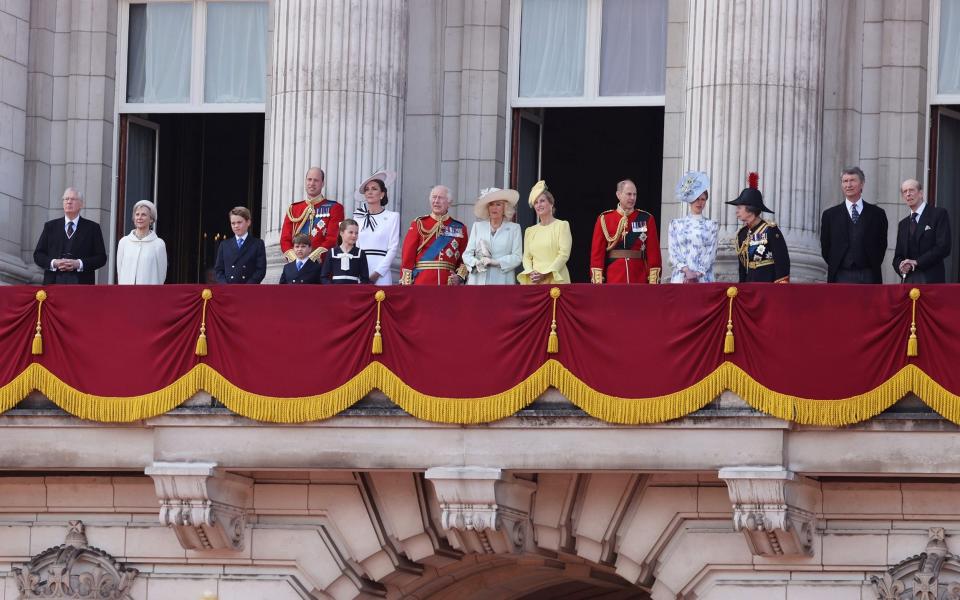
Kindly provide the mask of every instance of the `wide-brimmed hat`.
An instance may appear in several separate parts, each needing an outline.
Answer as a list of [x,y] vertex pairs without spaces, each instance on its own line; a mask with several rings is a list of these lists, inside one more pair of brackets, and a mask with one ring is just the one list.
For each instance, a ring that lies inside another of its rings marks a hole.
[[542,193],[548,190],[545,180],[540,180],[534,185],[529,194],[528,201],[529,206],[533,207],[536,200]]
[[710,179],[706,172],[699,171],[687,171],[681,178],[677,185],[675,192],[676,200],[688,203],[692,203],[700,197],[703,193],[707,191],[710,185]]
[[508,209],[505,216],[512,217],[511,213],[518,202],[519,194],[516,190],[510,189],[501,189],[493,187],[481,190],[480,194],[474,206],[474,213],[477,218],[484,219],[489,218],[488,206],[491,202],[500,201],[506,201],[508,205]]
[[748,177],[748,187],[743,189],[738,197],[731,201],[725,203],[733,206],[748,206],[757,209],[761,212],[767,212],[772,214],[775,212],[764,205],[763,196],[758,188],[759,174],[751,172]]
[[370,181],[377,179],[383,181],[386,188],[389,189],[395,181],[397,173],[394,171],[389,171],[382,169],[380,169],[362,181],[355,193],[355,198],[358,202],[362,202],[364,198],[363,190]]

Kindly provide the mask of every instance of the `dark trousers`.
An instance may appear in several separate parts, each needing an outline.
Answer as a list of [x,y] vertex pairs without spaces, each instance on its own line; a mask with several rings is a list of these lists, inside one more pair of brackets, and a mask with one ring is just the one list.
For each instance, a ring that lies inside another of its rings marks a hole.
[[836,283],[861,284],[869,284],[874,283],[872,271],[869,269],[842,269],[842,268],[837,271],[836,278]]

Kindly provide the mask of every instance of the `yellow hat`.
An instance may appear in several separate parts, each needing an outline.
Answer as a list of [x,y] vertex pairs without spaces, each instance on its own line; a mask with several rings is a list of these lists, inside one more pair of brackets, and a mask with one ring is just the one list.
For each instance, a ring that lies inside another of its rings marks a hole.
[[539,180],[533,187],[530,192],[528,199],[528,203],[530,207],[533,207],[536,200],[542,193],[548,190],[545,180]]

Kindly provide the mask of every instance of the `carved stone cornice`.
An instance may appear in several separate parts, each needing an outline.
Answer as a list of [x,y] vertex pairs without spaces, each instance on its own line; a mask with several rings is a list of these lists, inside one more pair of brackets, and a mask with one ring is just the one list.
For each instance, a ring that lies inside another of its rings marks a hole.
[[909,557],[891,568],[881,576],[874,576],[870,578],[877,600],[960,600],[960,558],[950,553],[947,548],[944,529],[939,527],[928,529],[929,540],[923,553]]
[[744,533],[750,550],[757,556],[773,557],[784,556],[811,556],[813,552],[813,537],[816,525],[814,511],[818,489],[810,480],[779,467],[732,467],[720,469],[719,478],[726,482],[729,496],[733,505],[735,529]]
[[246,512],[251,502],[253,483],[250,479],[227,473],[216,468],[216,463],[180,463],[158,462],[144,470],[154,481],[156,491],[161,506],[159,516],[160,522],[173,528],[184,549],[203,550],[217,549],[238,550],[243,548],[243,538],[246,525]]
[[100,549],[88,546],[82,521],[70,521],[65,543],[42,552],[21,568],[13,567],[13,571],[19,592],[18,600],[49,599],[97,600],[130,600],[128,592],[138,573],[137,569],[127,568],[115,560],[112,556]]
[[441,510],[441,525],[446,531],[448,539],[454,547],[465,552],[488,554],[519,553],[532,547],[530,511],[531,496],[537,487],[534,483],[516,478],[499,468],[468,467],[436,467],[426,470],[425,478],[433,483]]

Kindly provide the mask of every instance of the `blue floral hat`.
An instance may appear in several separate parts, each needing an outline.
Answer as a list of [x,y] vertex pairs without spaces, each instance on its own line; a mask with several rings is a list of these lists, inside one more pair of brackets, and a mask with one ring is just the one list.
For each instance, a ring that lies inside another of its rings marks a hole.
[[710,184],[709,176],[705,172],[695,171],[687,171],[681,178],[676,188],[675,196],[677,200],[688,203],[692,203],[709,188]]

